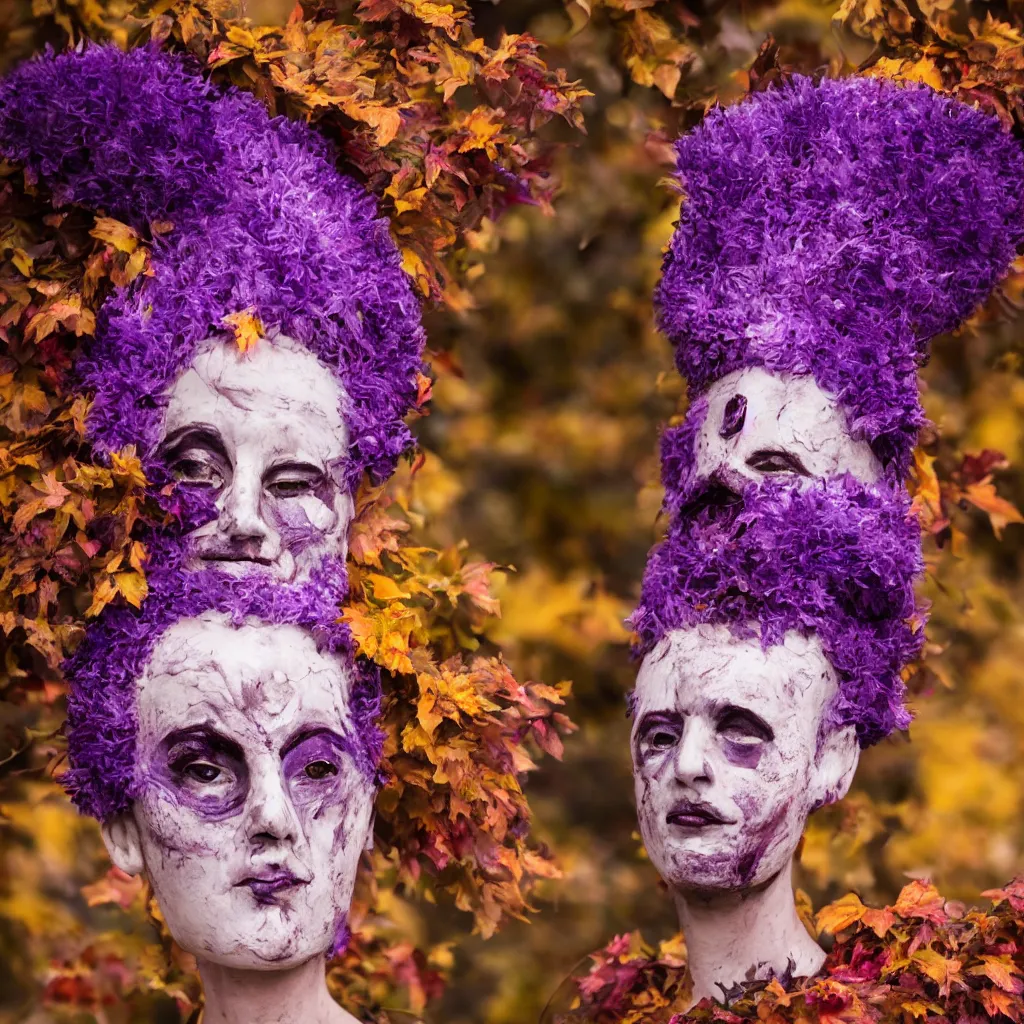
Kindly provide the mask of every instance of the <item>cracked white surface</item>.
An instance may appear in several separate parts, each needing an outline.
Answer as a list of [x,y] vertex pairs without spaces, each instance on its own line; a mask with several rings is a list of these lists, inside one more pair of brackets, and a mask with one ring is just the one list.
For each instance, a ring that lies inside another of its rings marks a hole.
[[213,613],[176,623],[163,635],[137,688],[138,756],[143,787],[130,813],[103,828],[114,863],[130,873],[146,872],[174,939],[201,962],[234,971],[283,971],[324,956],[349,908],[358,862],[371,832],[373,786],[351,758],[350,674],[339,658],[318,652],[314,638],[296,626],[249,622],[236,628],[220,615]]
[[[817,480],[847,472],[863,483],[874,484],[881,478],[882,468],[867,442],[851,437],[844,410],[807,375],[775,374],[757,366],[729,373],[707,388],[708,412],[695,441],[695,472],[699,478],[714,479],[738,493],[749,483],[759,481],[768,475],[784,474]],[[740,396],[746,411],[737,430],[735,410]]]
[[343,479],[349,436],[342,412],[346,397],[336,376],[309,351],[285,335],[261,339],[245,354],[234,343],[212,338],[202,345],[191,365],[171,387],[165,416],[161,452],[179,479],[191,486],[206,490],[216,503],[217,517],[191,533],[190,567],[198,568],[207,563],[237,574],[257,568],[283,581],[302,581],[329,553],[344,559],[354,504]]
[[792,958],[800,973],[814,973],[825,956],[798,922],[791,884],[791,863],[807,819],[813,808],[842,798],[852,780],[860,752],[853,727],[824,727],[825,716],[837,693],[838,682],[817,638],[787,632],[783,643],[763,650],[758,635],[738,639],[725,625],[704,625],[672,632],[646,657],[638,674],[631,741],[638,817],[646,851],[674,896],[688,945],[698,998],[745,976],[748,970],[781,971]]

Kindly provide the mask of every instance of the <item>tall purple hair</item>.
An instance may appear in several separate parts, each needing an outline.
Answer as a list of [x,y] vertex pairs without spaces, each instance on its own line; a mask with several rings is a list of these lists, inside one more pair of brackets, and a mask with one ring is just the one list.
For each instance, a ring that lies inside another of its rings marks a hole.
[[677,142],[679,176],[686,195],[656,295],[660,324],[674,346],[679,370],[697,391],[738,368],[760,364],[771,371],[810,374],[845,407],[853,436],[867,440],[895,480],[903,479],[923,416],[918,399],[917,369],[927,359],[929,339],[959,325],[1004,275],[1024,237],[1024,157],[1017,142],[992,117],[924,87],[866,78],[814,81],[798,76],[784,86],[758,94],[733,108],[713,110],[696,130]]
[[689,507],[673,519],[666,539],[651,552],[644,578],[641,601],[630,622],[638,635],[638,653],[647,653],[670,632],[703,623],[724,624],[740,636],[758,629],[763,647],[779,644],[789,630],[817,635],[840,681],[839,695],[829,714],[832,725],[854,725],[864,747],[909,724],[901,672],[918,654],[923,640],[923,612],[915,603],[914,582],[922,570],[918,522],[909,514],[909,500],[901,489],[868,488],[846,474],[805,488],[773,479],[747,488],[739,500],[720,506],[710,501]]
[[0,156],[24,164],[28,175],[49,187],[57,207],[73,203],[117,217],[148,234],[154,221],[171,221],[152,237],[153,278],[139,279],[104,303],[95,336],[76,366],[74,385],[95,396],[86,422],[90,439],[101,454],[135,444],[150,470],[170,385],[191,362],[201,341],[225,333],[224,317],[252,309],[268,329],[294,337],[338,376],[346,396],[342,411],[352,440],[346,479],[351,488],[365,469],[379,480],[387,477],[412,439],[403,419],[415,400],[423,340],[419,304],[384,219],[363,187],[337,170],[329,144],[308,125],[271,117],[255,97],[235,89],[222,90],[205,81],[195,61],[147,47],[125,53],[105,45],[57,55],[45,54],[18,67],[0,83]]
[[182,546],[166,540],[158,541],[147,569],[150,592],[140,611],[125,607],[108,607],[88,629],[82,643],[64,665],[69,691],[67,720],[69,765],[61,781],[80,811],[104,821],[128,810],[142,787],[136,748],[137,724],[135,689],[161,636],[178,621],[211,612],[222,612],[236,626],[251,618],[267,624],[293,624],[311,632],[320,650],[336,654],[354,673],[350,701],[353,735],[352,756],[367,777],[376,778],[384,737],[377,724],[382,702],[379,670],[363,658],[354,658],[349,628],[339,621],[339,606],[347,589],[346,568],[339,560],[329,559],[303,584],[283,584],[253,576],[239,578],[214,570],[184,571]]

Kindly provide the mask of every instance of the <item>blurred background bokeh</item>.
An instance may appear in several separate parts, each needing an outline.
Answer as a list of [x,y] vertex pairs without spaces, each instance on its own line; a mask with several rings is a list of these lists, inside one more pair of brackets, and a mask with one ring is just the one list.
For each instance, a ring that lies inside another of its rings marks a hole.
[[[553,170],[560,186],[551,209],[522,204],[474,231],[451,265],[469,301],[433,308],[427,318],[435,382],[432,412],[415,427],[426,458],[415,478],[413,501],[432,544],[466,542],[472,555],[500,564],[501,615],[488,632],[521,679],[573,680],[570,714],[579,727],[558,764],[548,759],[527,785],[536,834],[556,852],[565,875],[534,890],[535,914],[488,939],[466,936],[466,920],[449,908],[413,902],[402,907],[402,925],[424,949],[452,943],[451,981],[427,1018],[447,1024],[525,1024],[538,1020],[566,977],[615,934],[638,929],[652,942],[674,932],[674,915],[642,850],[635,829],[624,700],[634,676],[624,621],[637,595],[646,554],[659,532],[658,434],[687,401],[667,344],[654,327],[650,298],[680,199],[671,182],[672,140],[714,102],[731,102],[789,71],[840,73],[867,68],[973,94],[1018,131],[1016,94],[1024,79],[1022,4],[955,0],[848,0],[843,5],[806,0],[505,0],[470,5],[477,35],[492,42],[502,30],[535,34],[548,68],[561,67],[594,95],[583,101],[586,135],[563,123],[543,129],[559,146]],[[925,407],[936,428],[925,435],[914,487],[926,500],[942,480],[943,509],[927,518],[929,575],[922,590],[933,603],[927,664],[910,679],[915,720],[911,730],[866,752],[850,797],[811,821],[797,879],[816,907],[853,889],[867,902],[891,901],[907,878],[932,878],[947,897],[969,901],[1024,869],[1024,535],[1012,506],[1024,504],[1024,328],[1016,275],[969,327],[937,341],[922,377]],[[104,866],[91,824],[75,820],[53,783],[32,777],[2,809],[8,842],[0,869],[0,988],[26,997],[51,937],[82,929],[81,887],[101,878]],[[285,0],[250,0],[244,12],[257,23],[282,21],[293,5]],[[36,1003],[32,1021],[122,1019],[76,1015]],[[1002,452],[991,480],[964,457],[986,450]],[[14,14],[7,26],[12,54],[21,44]],[[52,12],[56,0],[35,0],[35,18]],[[166,1006],[152,1020],[177,1020]]]

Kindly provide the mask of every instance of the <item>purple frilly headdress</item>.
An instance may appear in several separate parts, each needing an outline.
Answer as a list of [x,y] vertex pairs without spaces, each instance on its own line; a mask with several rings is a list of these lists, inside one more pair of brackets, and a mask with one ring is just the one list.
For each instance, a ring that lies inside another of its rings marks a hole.
[[649,651],[669,632],[703,623],[725,624],[741,635],[757,627],[764,647],[780,643],[789,629],[817,635],[841,683],[838,699],[830,713],[833,725],[855,725],[861,746],[867,746],[908,725],[901,671],[919,652],[923,639],[923,613],[915,604],[914,582],[922,568],[918,523],[909,513],[909,501],[901,491],[865,487],[846,475],[805,488],[775,480],[748,487],[740,500],[724,505],[707,503],[675,518],[664,541],[652,551],[644,577],[641,601],[631,620],[641,654]]
[[251,310],[268,329],[294,337],[338,375],[347,397],[343,412],[352,440],[346,478],[352,487],[364,470],[385,479],[412,440],[403,419],[415,400],[423,339],[419,304],[384,219],[363,187],[337,170],[329,144],[308,125],[271,117],[254,97],[235,89],[221,90],[203,79],[195,61],[147,47],[124,53],[112,47],[92,46],[57,56],[48,54],[20,66],[0,83],[0,156],[20,162],[52,191],[55,205],[78,204],[108,213],[147,233],[154,221],[171,221],[152,236],[153,278],[141,278],[103,305],[95,339],[75,366],[76,386],[95,395],[86,424],[91,441],[102,454],[135,443],[148,469],[157,442],[166,391],[208,337],[227,334],[224,317]]
[[1024,235],[1024,158],[1016,141],[992,117],[924,87],[866,78],[814,81],[798,76],[786,85],[756,95],[735,107],[713,110],[697,129],[677,142],[679,176],[686,195],[655,298],[661,326],[675,347],[678,368],[697,392],[729,372],[757,364],[775,372],[808,373],[846,409],[852,434],[868,441],[895,481],[903,480],[923,417],[918,400],[917,368],[927,360],[929,339],[959,325],[989,293],[1013,260]]
[[349,705],[352,722],[353,758],[367,777],[376,778],[384,736],[376,723],[381,709],[381,683],[378,668],[363,658],[355,658],[349,628],[339,620],[339,606],[347,590],[346,567],[336,559],[328,559],[306,583],[290,585],[249,577],[240,579],[214,570],[186,571],[182,565],[183,548],[172,541],[153,550],[148,571],[149,595],[140,611],[112,605],[89,628],[82,643],[64,665],[69,691],[67,722],[69,765],[61,780],[79,810],[103,821],[128,810],[142,785],[136,752],[135,688],[161,636],[176,622],[212,611],[224,613],[236,625],[249,618],[268,624],[293,624],[310,631],[320,650],[337,654],[352,667],[353,683]]

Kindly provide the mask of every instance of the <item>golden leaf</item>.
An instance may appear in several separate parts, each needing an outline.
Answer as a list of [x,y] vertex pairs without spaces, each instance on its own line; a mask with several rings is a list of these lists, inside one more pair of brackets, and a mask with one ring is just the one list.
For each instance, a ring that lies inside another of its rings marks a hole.
[[242,353],[248,352],[265,333],[264,325],[256,314],[254,306],[248,309],[227,315],[222,319],[222,324],[228,327],[231,331],[236,344]]
[[835,934],[859,922],[867,909],[858,896],[853,893],[848,893],[836,901],[824,907],[817,913],[815,921],[818,930]]

